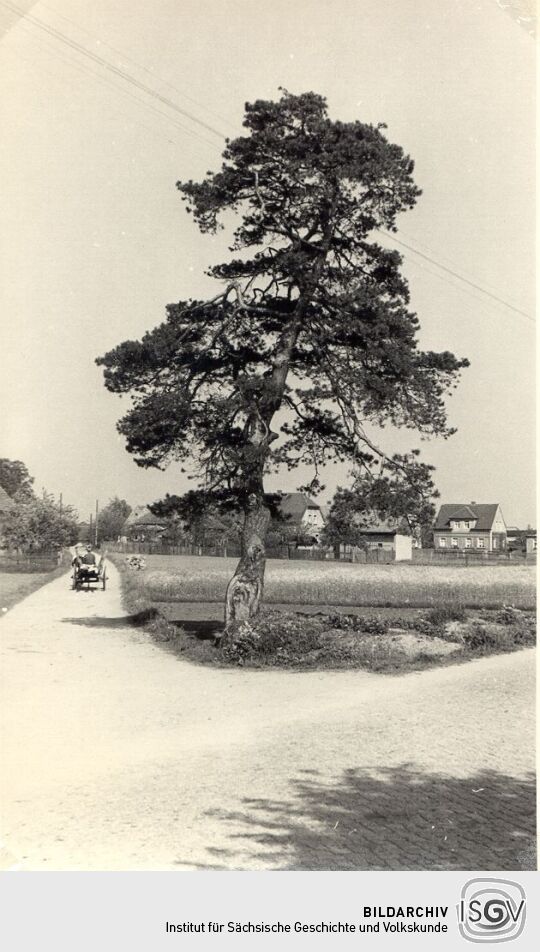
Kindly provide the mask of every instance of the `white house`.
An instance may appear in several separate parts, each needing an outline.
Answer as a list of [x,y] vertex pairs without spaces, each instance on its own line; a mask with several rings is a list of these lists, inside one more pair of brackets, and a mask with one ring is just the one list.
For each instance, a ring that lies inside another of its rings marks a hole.
[[305,536],[313,538],[314,542],[319,541],[322,530],[325,525],[325,518],[321,506],[309,496],[300,492],[296,492],[283,495],[279,503],[279,510],[288,523]]

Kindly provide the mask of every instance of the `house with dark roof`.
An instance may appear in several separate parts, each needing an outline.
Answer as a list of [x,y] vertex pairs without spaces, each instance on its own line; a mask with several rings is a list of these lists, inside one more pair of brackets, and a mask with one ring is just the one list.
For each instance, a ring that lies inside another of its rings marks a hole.
[[306,494],[299,492],[283,494],[278,504],[279,511],[286,521],[302,535],[308,539],[312,539],[314,544],[318,543],[323,528],[326,522],[321,506],[314,500]]
[[168,527],[167,521],[152,514],[147,506],[138,506],[133,509],[125,523],[122,532],[122,537],[132,541],[145,542],[156,542],[161,540]]
[[507,530],[503,515],[499,504],[480,504],[473,502],[469,503],[444,504],[440,508],[434,528],[434,549],[439,550],[467,550],[491,552],[505,550],[507,546]]
[[[361,535],[359,539],[359,545],[353,545],[342,543],[339,547],[339,558],[350,558],[355,562],[357,554],[367,549],[369,551],[378,550],[382,553],[390,553],[394,561],[411,560],[412,556],[413,539],[405,530],[403,523],[397,520],[384,520],[373,514],[367,525],[361,527]],[[357,520],[353,514],[352,522],[356,524]]]

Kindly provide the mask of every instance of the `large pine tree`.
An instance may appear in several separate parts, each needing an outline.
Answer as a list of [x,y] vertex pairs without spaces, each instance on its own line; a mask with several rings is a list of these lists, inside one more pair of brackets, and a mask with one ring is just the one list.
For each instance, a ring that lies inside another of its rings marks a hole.
[[[275,467],[312,463],[317,481],[319,469],[333,460],[350,461],[356,470],[369,474],[382,455],[365,429],[389,423],[425,434],[449,436],[443,397],[467,362],[450,353],[423,352],[417,345],[418,318],[410,311],[408,285],[400,272],[401,256],[374,239],[375,229],[395,230],[397,213],[413,207],[420,193],[412,178],[413,163],[400,147],[387,141],[382,126],[330,120],[324,98],[313,93],[294,95],[284,92],[278,102],[260,101],[246,105],[245,135],[227,143],[221,170],[199,182],[177,183],[200,231],[214,233],[224,212],[238,216],[230,260],[209,269],[220,288],[211,300],[185,300],[167,307],[167,320],[138,341],[126,341],[99,359],[109,391],[132,394],[132,407],[117,425],[140,466],[162,466],[171,460],[198,460],[204,490],[230,496],[244,511],[241,558],[227,593],[227,621],[257,613],[263,588],[266,532],[270,516],[264,498],[264,476]],[[406,477],[407,457],[395,456],[393,465]]]

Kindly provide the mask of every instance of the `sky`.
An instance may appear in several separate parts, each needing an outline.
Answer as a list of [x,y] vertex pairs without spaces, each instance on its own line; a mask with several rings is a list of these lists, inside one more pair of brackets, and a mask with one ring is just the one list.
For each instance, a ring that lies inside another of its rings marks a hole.
[[[451,439],[422,442],[411,432],[384,431],[380,445],[397,453],[419,445],[424,460],[434,464],[442,502],[500,502],[508,525],[535,525],[534,338],[534,41],[523,0],[309,0],[260,2],[253,0],[46,0],[0,0],[0,178],[5,196],[0,224],[1,456],[25,461],[39,490],[44,488],[77,507],[82,518],[117,494],[136,506],[193,487],[174,465],[162,472],[137,468],[115,427],[127,404],[106,391],[94,357],[162,322],[166,303],[218,290],[203,271],[227,256],[227,236],[202,236],[187,215],[175,184],[219,167],[224,135],[240,134],[245,101],[278,98],[280,86],[296,94],[310,89],[327,96],[331,118],[388,124],[387,138],[400,144],[415,161],[415,180],[423,192],[416,207],[398,220],[400,246],[425,349],[451,350],[472,362],[448,404],[449,420],[459,431]],[[303,470],[272,477],[267,488],[294,491],[310,474]],[[324,502],[349,479],[346,466],[326,470]]]

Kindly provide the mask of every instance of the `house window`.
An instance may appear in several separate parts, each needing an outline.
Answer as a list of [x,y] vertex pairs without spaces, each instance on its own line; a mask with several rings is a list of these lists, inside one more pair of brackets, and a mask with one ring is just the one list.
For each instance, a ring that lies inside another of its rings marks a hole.
[[499,546],[499,541],[495,536],[493,539],[493,549],[497,549]]
[[442,538],[439,541],[439,546],[442,547],[446,547],[446,539]]
[[458,540],[456,539],[452,539],[451,542],[451,544],[453,548],[457,548],[458,546]]
[[470,538],[466,538],[465,541],[465,546],[466,548],[470,548],[472,544],[471,540]]
[[477,542],[477,544],[478,548],[482,549],[485,547],[485,543],[484,540],[485,539],[479,538]]

